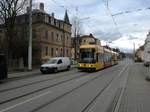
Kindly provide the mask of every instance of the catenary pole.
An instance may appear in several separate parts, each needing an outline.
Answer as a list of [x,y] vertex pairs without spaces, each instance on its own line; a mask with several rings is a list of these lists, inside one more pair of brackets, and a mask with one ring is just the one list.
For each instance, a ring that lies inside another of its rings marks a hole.
[[29,37],[28,50],[28,70],[32,70],[32,0],[30,0],[30,4],[29,9],[30,9],[29,14]]

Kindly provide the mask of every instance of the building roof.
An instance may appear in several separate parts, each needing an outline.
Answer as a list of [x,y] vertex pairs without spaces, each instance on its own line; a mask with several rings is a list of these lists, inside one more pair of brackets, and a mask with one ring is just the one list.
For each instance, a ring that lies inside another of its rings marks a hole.
[[64,22],[65,22],[69,24],[70,24],[69,16],[68,15],[67,10],[65,11]]

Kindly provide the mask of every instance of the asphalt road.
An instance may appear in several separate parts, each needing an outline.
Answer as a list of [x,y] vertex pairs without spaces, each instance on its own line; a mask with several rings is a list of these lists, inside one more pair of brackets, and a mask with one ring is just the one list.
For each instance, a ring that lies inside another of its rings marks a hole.
[[30,77],[30,78],[11,81],[0,85],[0,112],[108,112],[112,112],[117,110],[117,106],[121,96],[124,91],[128,76],[128,72],[133,61],[126,59],[117,65],[116,65],[100,71],[92,73],[82,72],[75,69],[68,71],[60,72],[56,74],[39,75],[35,77]]

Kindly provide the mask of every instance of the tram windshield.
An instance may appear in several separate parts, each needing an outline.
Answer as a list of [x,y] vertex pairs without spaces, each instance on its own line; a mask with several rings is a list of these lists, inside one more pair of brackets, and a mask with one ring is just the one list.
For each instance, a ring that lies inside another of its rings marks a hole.
[[83,63],[94,63],[95,61],[95,49],[80,49],[80,62]]

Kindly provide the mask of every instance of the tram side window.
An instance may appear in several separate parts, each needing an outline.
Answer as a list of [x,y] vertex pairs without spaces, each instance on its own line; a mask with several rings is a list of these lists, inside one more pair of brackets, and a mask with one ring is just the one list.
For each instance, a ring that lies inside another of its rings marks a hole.
[[108,63],[110,60],[110,55],[108,53],[107,58]]
[[113,55],[109,54],[109,61],[112,61],[112,56]]
[[104,55],[102,53],[100,56],[100,61],[104,61]]
[[96,60],[98,63],[99,59],[99,54],[97,52],[96,56]]
[[108,55],[104,54],[104,62],[108,61],[107,60],[107,56]]

